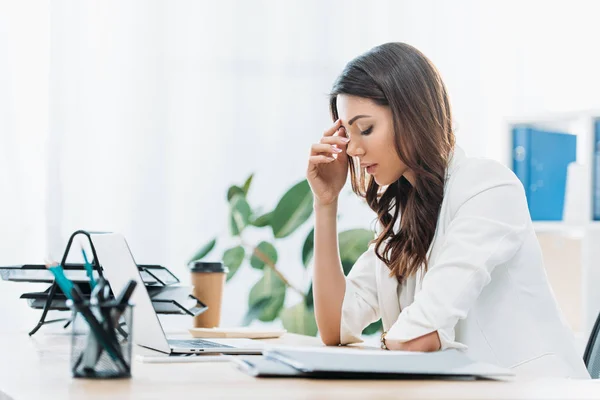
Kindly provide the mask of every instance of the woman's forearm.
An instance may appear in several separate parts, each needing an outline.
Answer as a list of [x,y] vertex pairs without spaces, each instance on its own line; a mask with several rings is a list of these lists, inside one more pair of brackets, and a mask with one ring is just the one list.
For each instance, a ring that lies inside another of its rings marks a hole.
[[396,340],[386,339],[386,347],[390,350],[413,351],[430,352],[437,351],[441,348],[441,344],[439,336],[437,331],[435,331],[430,333],[406,342],[401,342]]
[[339,255],[337,232],[337,202],[327,205],[315,204],[314,262],[313,283],[313,291],[316,321],[319,329],[321,338],[326,345],[335,345],[340,343],[341,312],[346,283]]

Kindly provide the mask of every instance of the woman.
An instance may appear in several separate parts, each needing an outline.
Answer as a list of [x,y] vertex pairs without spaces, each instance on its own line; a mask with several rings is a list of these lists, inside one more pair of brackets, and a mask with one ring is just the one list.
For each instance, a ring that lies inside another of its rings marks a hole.
[[[510,170],[495,161],[467,157],[455,144],[449,100],[445,87],[435,67],[421,52],[404,43],[389,43],[377,47],[350,62],[335,83],[330,98],[330,108],[335,122],[311,149],[307,177],[314,195],[315,218],[314,299],[316,318],[322,339],[327,346],[360,342],[360,334],[367,325],[381,318],[383,323],[382,347],[389,350],[434,351],[452,348],[464,350],[471,358],[511,368],[520,373],[548,376],[590,377],[574,345],[574,337],[564,322],[545,275],[540,248],[531,221],[522,184]],[[344,277],[339,257],[336,223],[338,196],[346,181],[349,168],[353,190],[378,214],[378,236],[356,263],[348,277]]]

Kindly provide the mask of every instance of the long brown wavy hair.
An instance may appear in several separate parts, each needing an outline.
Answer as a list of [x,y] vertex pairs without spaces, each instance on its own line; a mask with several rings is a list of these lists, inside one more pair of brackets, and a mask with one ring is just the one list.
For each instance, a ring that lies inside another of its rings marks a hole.
[[[396,149],[399,157],[415,176],[414,188],[404,176],[386,187],[380,187],[352,157],[348,157],[353,192],[365,199],[375,213],[383,229],[375,240],[377,257],[389,267],[391,276],[396,276],[399,282],[414,274],[421,266],[428,269],[427,253],[434,236],[443,196],[447,166],[455,144],[450,104],[445,86],[435,66],[420,51],[404,43],[387,43],[374,48],[349,62],[335,82],[330,97],[330,108],[334,122],[338,119],[337,96],[342,94],[371,99],[376,104],[389,107],[392,115]],[[394,226],[400,217],[400,229],[395,233]]]

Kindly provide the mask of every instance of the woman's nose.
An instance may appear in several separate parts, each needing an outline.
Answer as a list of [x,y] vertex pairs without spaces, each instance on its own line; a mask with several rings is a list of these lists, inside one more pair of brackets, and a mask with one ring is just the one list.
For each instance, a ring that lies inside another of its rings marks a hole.
[[359,144],[352,140],[347,144],[347,154],[352,157],[356,157],[361,156],[364,154],[364,150],[362,148]]

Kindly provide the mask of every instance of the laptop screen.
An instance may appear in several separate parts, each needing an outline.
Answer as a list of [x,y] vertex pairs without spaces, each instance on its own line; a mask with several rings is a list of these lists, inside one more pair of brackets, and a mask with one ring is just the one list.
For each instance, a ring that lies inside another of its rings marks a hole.
[[146,347],[166,353],[170,353],[170,348],[161,325],[132,254],[124,236],[118,233],[92,233],[92,239],[104,276],[110,285],[112,292],[117,296],[130,280],[135,280],[137,285],[130,301],[133,305],[133,342],[138,345]]

